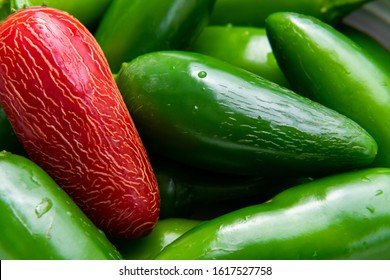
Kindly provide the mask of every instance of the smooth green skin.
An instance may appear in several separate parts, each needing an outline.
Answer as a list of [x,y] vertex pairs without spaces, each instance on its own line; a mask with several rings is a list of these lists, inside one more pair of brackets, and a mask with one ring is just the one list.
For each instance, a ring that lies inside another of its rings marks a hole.
[[192,166],[225,173],[288,176],[312,176],[370,164],[374,158],[376,153],[376,144],[372,137],[353,121],[334,111],[277,85],[254,74],[217,59],[197,53],[174,51],[162,51],[143,55],[123,66],[116,79],[117,83],[144,143],[149,150]]
[[94,31],[98,25],[100,20],[112,1],[113,0],[10,0],[11,6],[11,10],[18,10],[26,7],[35,6],[39,6],[44,5],[50,7],[59,9],[67,12],[74,16],[87,27],[90,31]]
[[247,27],[227,25],[225,26],[209,26],[204,29],[192,46],[190,50],[218,58],[247,70],[285,87],[289,87],[289,84],[279,67],[273,54],[264,28]]
[[306,181],[312,180],[312,178],[283,178],[285,179],[263,177],[243,176],[228,174],[222,174],[208,171],[180,164],[169,159],[152,155],[150,158],[157,181],[160,193],[161,203],[160,218],[162,219],[178,217],[183,218],[191,218],[208,219],[227,212],[232,211],[251,204],[257,204],[268,200],[278,193],[287,188]]
[[117,72],[123,62],[128,62],[142,54],[154,51],[174,49],[184,49],[191,45],[193,41],[199,35],[201,31],[208,23],[210,15],[216,0],[146,0],[114,0],[105,14],[95,34],[95,37],[103,50],[113,73]]
[[34,259],[45,260],[60,259],[69,260],[122,259],[121,255],[105,236],[84,214],[60,187],[38,166],[27,158],[6,152],[0,152],[0,213],[1,217],[0,246],[0,259],[19,259],[30,260]]
[[314,18],[293,13],[276,13],[267,19],[267,32],[277,60],[281,68],[295,91],[341,113],[357,122],[371,134],[378,143],[378,154],[372,166],[390,167],[390,73],[383,64],[390,63],[386,61],[379,62],[369,55],[366,51],[340,32],[328,25]]
[[0,107],[0,151],[4,150],[10,152],[25,156],[27,156],[27,154],[23,147],[16,136],[8,119],[5,114],[4,110]]
[[270,202],[244,208],[205,222],[189,231],[166,247],[155,259],[277,259],[281,260],[300,259],[390,259],[390,168],[373,168],[353,171],[326,177],[288,189],[278,195]]
[[135,240],[117,239],[111,240],[121,253],[124,259],[131,260],[152,260],[168,245],[192,228],[202,222],[198,220],[178,218],[171,218],[167,219],[163,219],[158,221],[153,231],[147,236]]
[[210,19],[210,23],[215,25],[232,24],[234,25],[265,26],[265,19],[272,13],[283,11],[295,12],[313,16],[331,24],[338,24],[344,17],[364,4],[373,1],[371,0],[272,0],[274,1],[266,0],[218,0],[215,5],[213,12]]

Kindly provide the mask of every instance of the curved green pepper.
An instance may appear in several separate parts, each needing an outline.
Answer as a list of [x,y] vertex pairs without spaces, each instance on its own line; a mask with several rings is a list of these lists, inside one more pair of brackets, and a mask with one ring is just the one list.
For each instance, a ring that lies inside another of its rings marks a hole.
[[372,137],[359,127],[356,123],[332,110],[277,85],[254,74],[217,59],[197,53],[174,51],[161,51],[140,56],[131,62],[123,65],[117,77],[117,83],[144,143],[150,151],[193,166],[224,173],[284,176],[310,176],[370,164],[376,155],[376,144]]
[[198,220],[175,218],[170,218],[158,221],[155,228],[149,235],[135,240],[117,239],[112,240],[113,244],[118,248],[124,259],[133,260],[151,260],[169,244],[171,243],[186,232],[202,222]]
[[122,62],[128,62],[140,55],[148,52],[162,50],[187,48],[207,24],[213,7],[216,0],[150,0],[146,1],[142,0],[114,0],[105,14],[95,34],[95,37],[102,48],[110,65],[112,72],[116,73],[119,69]]
[[160,193],[161,201],[160,219],[173,218],[191,218],[195,217],[203,219],[208,219],[229,211],[237,210],[237,209],[250,204],[257,204],[266,201],[283,190],[296,184],[311,180],[313,178],[286,178],[282,179],[262,177],[244,176],[216,173],[184,165],[174,161],[154,155],[151,155],[150,159],[157,179]]
[[226,25],[228,26],[209,26],[204,29],[189,50],[201,53],[218,58],[247,70],[285,87],[289,87],[289,84],[284,75],[277,64],[267,37],[265,29],[261,28]]
[[377,61],[362,48],[340,32],[328,25],[312,17],[291,13],[277,13],[267,18],[267,32],[276,58],[281,68],[295,91],[312,99],[343,114],[357,122],[371,134],[378,143],[378,154],[373,164],[377,166],[390,167],[390,73],[382,63],[386,64],[386,61]]
[[247,25],[258,26],[264,26],[265,20],[270,14],[281,11],[288,11],[311,15],[331,24],[336,24],[349,13],[355,10],[364,4],[373,1],[371,0],[287,0],[279,0],[275,1],[265,0],[218,0],[215,5],[213,12],[210,19],[210,23],[215,25],[222,24]]
[[155,259],[278,259],[282,260],[291,259],[390,259],[390,168],[375,168],[354,171],[346,173],[334,175],[290,188],[273,198],[270,202],[244,208],[205,222],[188,231],[169,245],[158,255]]
[[87,27],[90,31],[94,31],[97,27],[102,17],[106,10],[109,6],[112,0],[65,0],[67,1],[59,0],[10,0],[11,4],[11,11],[13,11],[32,6],[45,6],[62,10],[67,12],[74,16]]
[[27,154],[20,142],[16,136],[8,119],[3,109],[0,106],[0,151],[4,150],[10,152],[25,156],[27,156]]
[[24,157],[5,152],[0,152],[0,211],[2,228],[0,232],[0,259],[74,259],[78,260],[87,259],[121,259],[120,254],[104,235],[84,214],[61,188],[36,164]]

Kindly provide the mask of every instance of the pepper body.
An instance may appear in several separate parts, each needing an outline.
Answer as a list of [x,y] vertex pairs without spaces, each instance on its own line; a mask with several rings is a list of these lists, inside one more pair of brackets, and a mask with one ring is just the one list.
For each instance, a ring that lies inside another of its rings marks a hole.
[[0,22],[4,20],[10,13],[10,1],[8,0],[2,0],[4,1],[0,1]]
[[233,0],[218,0],[215,5],[213,12],[210,19],[210,24],[220,25],[227,24],[240,25],[261,26],[265,26],[265,19],[272,13],[283,11],[295,12],[313,16],[331,24],[338,24],[344,17],[364,4],[373,1],[371,0],[293,0],[278,0],[274,1],[264,0],[243,0],[239,1]]
[[313,180],[309,177],[299,178],[273,178],[254,176],[243,176],[231,174],[216,173],[175,162],[169,159],[151,155],[151,161],[158,184],[161,198],[160,219],[173,218],[191,218],[208,219],[224,213],[238,209],[249,204],[257,204],[266,201],[271,198],[276,194],[287,188],[303,182]]
[[11,125],[8,120],[3,109],[0,106],[0,151],[4,150],[10,152],[26,156],[26,153],[23,147],[14,132]]
[[377,166],[390,167],[390,74],[384,64],[389,62],[375,60],[372,56],[350,39],[330,26],[312,17],[291,13],[277,13],[267,18],[267,32],[276,58],[281,68],[295,91],[343,114],[357,122],[371,134],[378,143],[378,154],[373,164]]
[[77,260],[108,259],[122,259],[121,255],[105,236],[85,215],[72,200],[53,180],[48,174],[32,161],[24,157],[6,152],[0,152],[0,208],[2,229],[0,233],[0,259],[35,259],[48,260],[52,259]]
[[102,17],[106,10],[109,6],[112,0],[68,0],[65,1],[61,0],[10,0],[10,6],[12,11],[14,11],[25,8],[33,6],[45,6],[62,10],[67,12],[74,16],[88,28],[91,32],[96,29]]
[[153,232],[147,236],[135,240],[117,239],[112,241],[121,253],[124,259],[131,260],[151,260],[167,246],[190,229],[202,222],[198,220],[178,218],[171,218],[159,220]]
[[0,102],[17,136],[30,158],[40,166],[62,187],[97,226],[109,235],[135,237],[149,233],[157,221],[159,213],[159,196],[157,183],[144,147],[100,48],[90,32],[76,19],[65,12],[56,9],[43,7],[32,7],[16,11],[0,25]]
[[193,166],[214,171],[236,174],[278,176],[284,175],[306,176],[369,164],[376,155],[376,142],[353,121],[317,103],[311,101],[243,69],[202,54],[176,51],[163,51],[143,55],[124,65],[117,77],[117,83],[145,144],[150,151]]
[[289,87],[289,84],[280,69],[272,52],[265,29],[261,28],[228,25],[226,26],[209,26],[204,29],[189,50],[218,58],[252,72],[284,87]]
[[122,63],[130,61],[139,55],[149,52],[161,50],[176,49],[184,49],[191,45],[192,41],[197,37],[203,28],[207,25],[215,0],[189,0],[185,1],[179,0],[134,0],[129,2],[128,0],[114,0],[105,14],[95,34],[95,37],[102,48],[109,63],[113,73],[117,73]]
[[385,260],[390,258],[390,168],[371,168],[358,170],[326,177],[285,190],[276,196],[269,202],[244,208],[205,222],[188,231],[165,248],[155,259],[277,259],[281,260],[294,259],[379,259]]

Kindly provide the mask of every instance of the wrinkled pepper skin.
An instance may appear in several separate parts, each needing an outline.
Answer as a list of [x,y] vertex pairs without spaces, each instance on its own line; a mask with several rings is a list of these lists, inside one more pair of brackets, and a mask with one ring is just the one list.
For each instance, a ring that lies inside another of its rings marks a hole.
[[390,168],[373,168],[357,170],[330,176],[290,188],[274,197],[270,202],[244,208],[205,222],[193,228],[170,244],[155,259],[278,259],[282,260],[297,259],[379,259],[388,260],[390,256]]
[[217,0],[210,19],[210,24],[219,25],[228,24],[250,26],[265,26],[265,19],[272,13],[283,11],[295,12],[309,15],[320,19],[333,25],[339,23],[344,17],[364,4],[373,1],[371,0],[276,0],[272,1],[268,0]]
[[69,260],[122,259],[121,255],[105,236],[85,215],[70,198],[53,180],[48,174],[32,161],[24,157],[6,152],[0,152],[0,212],[1,218],[0,245],[0,259],[30,260],[34,259],[47,260],[58,259]]
[[34,6],[45,6],[58,9],[65,11],[69,13],[75,17],[84,25],[91,31],[94,31],[97,27],[101,18],[112,1],[113,0],[46,0],[10,0],[11,10],[14,11],[24,8]]
[[279,67],[273,54],[264,28],[247,27],[226,25],[227,26],[207,26],[201,33],[190,48],[191,51],[197,52],[218,58],[252,72],[280,85],[288,88],[289,84]]
[[166,158],[162,158],[152,154],[151,161],[158,184],[161,198],[160,219],[172,218],[176,217],[185,218],[191,218],[195,217],[203,219],[208,219],[216,216],[251,204],[264,202],[271,198],[278,193],[287,188],[312,179],[308,177],[302,178],[275,178],[248,176],[244,176],[211,172],[205,170],[184,165]]
[[124,259],[131,260],[153,260],[164,248],[186,232],[200,223],[201,221],[192,219],[174,218],[165,219],[159,220],[153,232],[147,236],[135,240],[117,239],[112,240],[113,244],[118,248]]
[[294,13],[277,13],[267,18],[267,33],[276,58],[281,68],[295,91],[341,113],[355,121],[368,131],[378,143],[378,154],[372,166],[390,167],[390,72],[381,64],[389,62],[375,60],[372,56],[350,39],[332,27],[314,18]]
[[178,51],[161,51],[140,56],[131,62],[123,65],[117,77],[117,83],[146,147],[150,151],[192,166],[218,172],[247,175],[276,175],[313,176],[319,174],[366,165],[372,162],[376,153],[376,144],[370,135],[354,122],[338,113],[249,72],[217,59],[197,53]]
[[94,223],[109,236],[138,237],[149,233],[157,222],[159,214],[159,196],[157,183],[145,149],[100,48],[90,32],[75,18],[60,10],[46,7],[32,7],[16,11],[0,25],[0,102],[14,131],[30,158],[45,170],[72,198]]
[[95,37],[103,50],[113,73],[117,72],[123,62],[128,62],[142,54],[154,51],[174,49],[184,49],[191,45],[193,41],[199,34],[204,27],[208,24],[210,15],[216,0],[146,0],[113,0],[113,1],[103,18],[95,34]]
[[8,120],[3,109],[0,106],[0,151],[4,150],[10,152],[26,156],[26,153],[23,147],[14,132],[11,125]]

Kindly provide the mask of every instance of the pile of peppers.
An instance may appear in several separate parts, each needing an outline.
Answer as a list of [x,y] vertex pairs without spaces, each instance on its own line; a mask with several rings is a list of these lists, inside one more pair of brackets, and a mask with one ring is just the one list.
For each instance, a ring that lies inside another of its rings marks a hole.
[[276,260],[295,259],[390,259],[390,51],[375,38],[345,22],[346,17],[368,5],[381,5],[390,12],[390,7],[386,1],[360,0],[305,1],[227,0],[106,0],[102,1],[82,0],[0,0],[0,20],[4,21],[17,10],[43,5],[65,11],[77,18],[94,36],[103,51],[119,89],[147,151],[159,187],[160,205],[159,219],[152,232],[144,236],[130,239],[111,236],[99,229],[47,172],[31,160],[11,126],[4,111],[0,107],[0,259],[72,259],[197,260],[226,259],[245,260],[272,259]]

